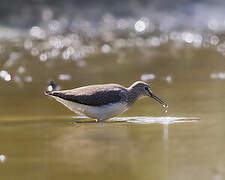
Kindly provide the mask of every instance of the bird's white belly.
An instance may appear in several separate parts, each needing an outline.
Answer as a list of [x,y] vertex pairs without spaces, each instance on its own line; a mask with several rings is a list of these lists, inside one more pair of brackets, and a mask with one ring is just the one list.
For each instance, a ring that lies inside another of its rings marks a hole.
[[69,101],[56,97],[54,97],[57,101],[63,104],[67,107],[72,111],[78,114],[85,115],[89,117],[97,119],[101,121],[107,119],[111,118],[119,114],[120,114],[128,109],[127,103],[112,103],[107,105],[99,106],[90,106],[77,103]]

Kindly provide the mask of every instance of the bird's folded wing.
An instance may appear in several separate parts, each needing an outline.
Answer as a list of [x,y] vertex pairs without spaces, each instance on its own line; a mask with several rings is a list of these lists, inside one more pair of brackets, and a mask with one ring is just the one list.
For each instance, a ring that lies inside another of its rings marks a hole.
[[116,103],[120,101],[122,97],[121,96],[121,90],[119,89],[117,90],[113,89],[115,90],[101,91],[97,91],[92,93],[86,94],[80,94],[76,91],[71,90],[61,91],[54,91],[49,95],[55,96],[61,98],[65,100],[71,101],[73,102],[91,106],[99,106],[106,105],[112,103]]

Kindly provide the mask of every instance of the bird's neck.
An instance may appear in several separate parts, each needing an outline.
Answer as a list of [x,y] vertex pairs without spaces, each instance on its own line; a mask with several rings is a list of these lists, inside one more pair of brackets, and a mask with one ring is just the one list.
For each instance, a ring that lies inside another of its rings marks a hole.
[[133,87],[129,87],[128,90],[128,101],[129,105],[131,105],[137,100],[143,96],[138,92],[140,91],[138,91]]

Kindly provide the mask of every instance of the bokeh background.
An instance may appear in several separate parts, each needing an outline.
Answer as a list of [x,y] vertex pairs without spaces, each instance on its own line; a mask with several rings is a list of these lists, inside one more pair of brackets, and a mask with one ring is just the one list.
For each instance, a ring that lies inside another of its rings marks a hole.
[[[221,0],[166,0],[139,0],[115,1],[97,0],[93,1],[75,0],[54,1],[50,0],[9,0],[0,2],[0,179],[8,179],[139,179],[200,179],[221,180],[225,178],[225,146],[224,142],[225,134],[225,113],[224,109],[225,99],[225,2]],[[47,89],[49,80],[54,80],[63,90],[91,84],[118,83],[127,87],[137,80],[143,80],[151,85],[154,93],[169,104],[168,113],[158,104],[147,98],[141,100],[116,120],[124,122],[110,121],[102,124],[94,123],[88,123],[81,117],[73,117],[75,114],[53,100],[47,97],[42,93]]]

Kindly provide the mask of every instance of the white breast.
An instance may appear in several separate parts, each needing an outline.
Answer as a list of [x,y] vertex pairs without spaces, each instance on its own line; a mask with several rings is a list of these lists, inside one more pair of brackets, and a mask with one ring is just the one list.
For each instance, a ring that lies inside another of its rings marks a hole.
[[120,114],[128,109],[127,103],[112,103],[107,105],[99,106],[90,106],[77,103],[69,101],[53,96],[57,101],[63,104],[67,107],[72,111],[78,114],[85,115],[92,118],[100,120],[100,121],[111,118],[119,114]]

